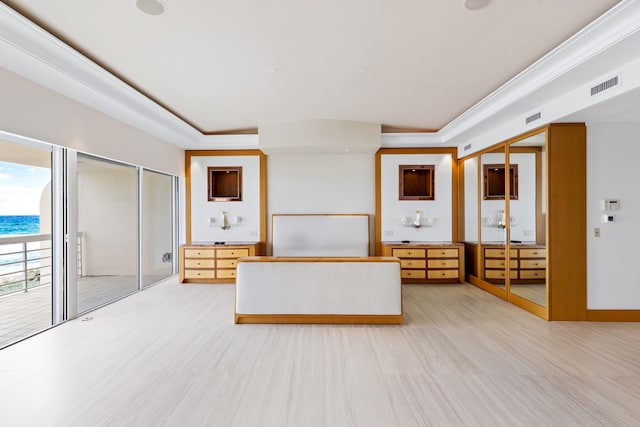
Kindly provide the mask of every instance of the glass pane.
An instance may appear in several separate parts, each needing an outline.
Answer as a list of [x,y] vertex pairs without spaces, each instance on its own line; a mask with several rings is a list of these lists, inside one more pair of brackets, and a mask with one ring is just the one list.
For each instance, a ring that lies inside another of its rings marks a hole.
[[514,220],[511,230],[511,245],[513,250],[517,251],[518,261],[517,277],[512,278],[510,282],[510,293],[520,296],[542,306],[546,306],[546,268],[545,195],[545,165],[546,133],[540,133],[510,145],[510,163],[518,166],[519,195],[518,200],[510,200],[510,214]]
[[505,204],[506,180],[501,181],[502,187],[493,180],[491,172],[505,171],[505,151],[503,147],[481,155],[481,214],[481,268],[483,272],[483,280],[502,289],[506,289],[505,285],[507,272],[506,265],[506,253],[507,219],[505,215]]
[[51,148],[38,148],[0,141],[0,348],[45,329],[52,325],[51,216]]
[[77,175],[78,179],[78,232],[80,252],[77,297],[77,311],[81,313],[138,290],[137,279],[137,234],[138,210],[137,171],[135,167],[96,158],[78,153]]
[[479,233],[478,228],[478,167],[479,157],[474,157],[464,161],[464,174],[463,178],[464,198],[464,229],[465,255],[466,273],[478,277],[478,268],[477,264],[479,247],[478,242]]
[[173,226],[172,177],[164,174],[143,170],[143,177],[143,287],[173,275],[173,249],[172,234]]

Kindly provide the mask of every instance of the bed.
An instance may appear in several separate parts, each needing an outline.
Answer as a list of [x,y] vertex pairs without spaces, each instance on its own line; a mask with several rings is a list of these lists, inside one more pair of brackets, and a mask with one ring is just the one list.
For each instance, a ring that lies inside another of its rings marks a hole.
[[238,259],[236,283],[235,323],[339,323],[402,324],[402,293],[399,258],[390,257],[369,257],[369,215],[274,215],[272,225],[273,256],[263,257],[246,257]]

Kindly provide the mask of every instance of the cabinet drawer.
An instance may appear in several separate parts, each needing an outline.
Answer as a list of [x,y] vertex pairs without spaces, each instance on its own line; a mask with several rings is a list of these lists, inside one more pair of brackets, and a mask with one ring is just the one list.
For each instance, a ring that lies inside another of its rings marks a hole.
[[425,260],[413,259],[410,259],[406,260],[400,260],[401,268],[419,268],[423,269],[426,268],[426,262]]
[[215,250],[213,249],[186,249],[184,250],[184,254],[185,258],[214,258],[215,256]]
[[185,279],[213,279],[215,276],[215,271],[213,270],[185,270],[184,275]]
[[429,259],[428,262],[428,267],[429,269],[436,268],[457,268],[458,266],[458,260],[456,259]]
[[540,248],[542,249],[520,249],[520,258],[546,258],[546,249]]
[[423,249],[393,249],[392,253],[394,257],[403,258],[424,258],[425,256],[425,250]]
[[[492,279],[504,279],[505,277],[505,271],[503,270],[485,270],[485,278]],[[518,271],[516,270],[510,270],[510,278],[515,279],[518,277]]]
[[[506,254],[506,250],[504,249],[492,248],[486,248],[485,251],[485,258],[505,258]],[[510,251],[510,258],[517,258],[518,256],[518,251],[514,249],[513,249],[511,250]]]
[[215,260],[213,259],[185,259],[184,264],[185,264],[185,268],[215,268]]
[[[485,268],[504,268],[507,262],[503,259],[486,259],[485,262]],[[510,260],[510,267],[516,269],[519,261],[511,259],[513,260]]]
[[521,270],[520,273],[520,278],[523,279],[532,279],[536,278],[538,279],[542,279],[546,277],[546,271],[544,270]]
[[425,271],[423,270],[401,270],[401,278],[422,279],[423,279],[427,276],[425,276]]
[[520,268],[523,269],[544,269],[546,266],[546,260],[544,259],[524,259],[520,260]]
[[429,258],[457,258],[458,256],[458,249],[428,249],[427,253]]
[[236,276],[236,270],[217,270],[217,278],[235,278]]
[[428,279],[447,279],[458,278],[459,274],[458,270],[429,270],[428,273]]
[[217,261],[217,264],[218,268],[236,268],[237,264],[237,260],[235,259],[222,259]]
[[243,249],[218,249],[217,252],[217,257],[220,258],[235,258],[247,256],[249,255],[249,249],[241,248]]

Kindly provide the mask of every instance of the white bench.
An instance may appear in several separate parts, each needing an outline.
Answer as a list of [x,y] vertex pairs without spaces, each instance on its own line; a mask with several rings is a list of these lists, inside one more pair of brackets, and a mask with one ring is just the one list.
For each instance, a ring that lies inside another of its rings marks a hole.
[[238,259],[236,283],[235,323],[355,323],[378,324],[402,324],[402,293],[399,258],[390,257],[291,257],[246,257]]

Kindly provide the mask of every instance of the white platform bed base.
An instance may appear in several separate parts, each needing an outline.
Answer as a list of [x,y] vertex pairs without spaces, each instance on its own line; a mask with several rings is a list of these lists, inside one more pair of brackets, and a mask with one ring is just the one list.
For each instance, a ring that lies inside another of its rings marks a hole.
[[402,324],[402,293],[399,258],[390,257],[246,257],[238,259],[236,283],[235,323],[325,323],[358,324]]

